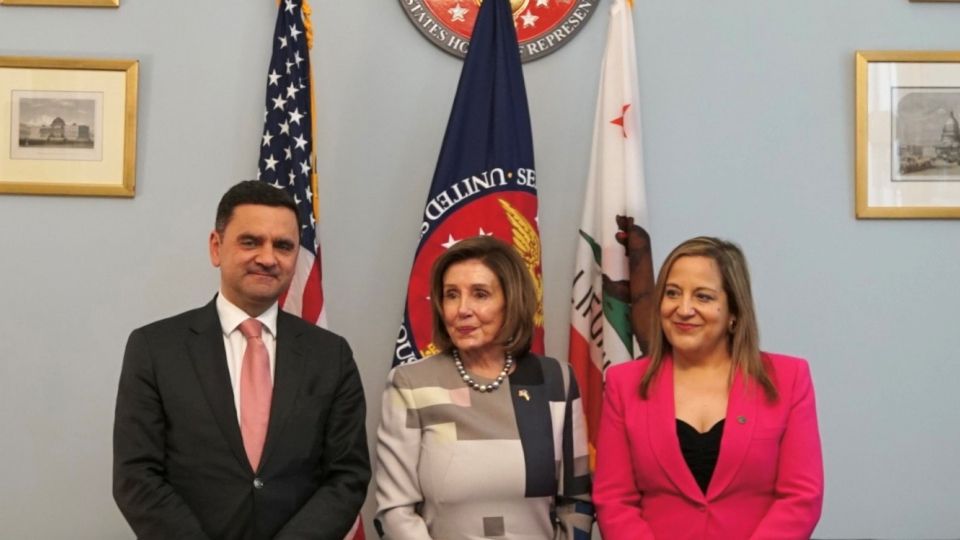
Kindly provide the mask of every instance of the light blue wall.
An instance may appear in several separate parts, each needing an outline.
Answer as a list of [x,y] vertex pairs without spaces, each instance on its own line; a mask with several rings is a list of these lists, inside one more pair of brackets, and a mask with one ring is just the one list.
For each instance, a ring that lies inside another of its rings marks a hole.
[[[960,448],[960,334],[957,323],[960,224],[955,221],[857,221],[853,215],[853,56],[856,49],[958,49],[960,5],[913,4],[903,0],[723,1],[637,0],[636,24],[649,202],[656,260],[686,237],[707,232],[740,241],[750,258],[765,347],[810,358],[818,393],[827,478],[825,509],[818,537],[934,538],[960,536],[956,497]],[[275,9],[273,0],[123,0],[119,10],[0,7],[0,54],[135,58],[141,60],[138,185],[135,199],[0,196],[0,538],[105,539],[132,537],[110,497],[112,406],[125,338],[133,327],[208,301],[218,285],[205,248],[216,200],[229,184],[254,175],[265,79]],[[330,325],[352,341],[368,393],[369,431],[373,434],[421,214],[461,63],[428,43],[410,25],[396,0],[314,1],[322,240]],[[588,157],[598,70],[607,19],[605,2],[579,36],[559,52],[525,66],[537,155],[544,251],[548,353],[565,357],[573,251]]]

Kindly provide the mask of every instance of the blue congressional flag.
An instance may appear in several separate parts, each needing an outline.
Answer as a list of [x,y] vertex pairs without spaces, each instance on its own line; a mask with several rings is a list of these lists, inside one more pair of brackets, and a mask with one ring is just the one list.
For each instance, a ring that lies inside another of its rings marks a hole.
[[265,119],[260,148],[258,179],[289,192],[298,204],[300,228],[300,251],[295,275],[288,291],[281,300],[282,309],[315,324],[325,326],[325,313],[322,286],[321,260],[316,229],[317,204],[315,196],[316,186],[314,134],[309,44],[311,32],[309,6],[299,0],[285,0],[279,5],[273,43],[271,60],[267,75]]
[[[542,298],[540,240],[537,219],[538,202],[531,127],[514,23],[507,0],[491,0],[483,3],[479,10],[423,215],[419,242],[409,280],[403,319],[392,364],[407,362],[437,352],[431,338],[432,328],[429,292],[429,271],[437,256],[460,240],[479,235],[492,235],[513,245],[526,262],[537,288],[538,298]],[[533,351],[543,353],[543,304],[537,312]]]

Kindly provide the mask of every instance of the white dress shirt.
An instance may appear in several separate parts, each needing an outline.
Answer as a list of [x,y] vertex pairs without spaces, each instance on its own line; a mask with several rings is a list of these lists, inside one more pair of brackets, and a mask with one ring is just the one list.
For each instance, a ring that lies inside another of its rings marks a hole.
[[[216,299],[216,307],[221,324],[229,374],[233,391],[235,408],[239,423],[240,419],[240,382],[244,353],[248,342],[239,329],[239,324],[252,317],[225,298],[221,290]],[[263,325],[262,340],[267,349],[269,356],[271,382],[274,378],[276,351],[276,329],[279,304],[275,302],[272,306],[256,318]]]

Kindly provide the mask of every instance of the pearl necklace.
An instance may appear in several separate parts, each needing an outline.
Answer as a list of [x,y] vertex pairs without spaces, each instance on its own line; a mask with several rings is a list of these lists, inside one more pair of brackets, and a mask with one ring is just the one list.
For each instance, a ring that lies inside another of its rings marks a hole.
[[452,349],[452,355],[457,369],[463,381],[474,390],[482,393],[491,392],[499,388],[508,374],[513,365],[514,361],[509,352],[506,356],[503,368],[493,382],[489,384],[481,384],[475,381],[466,371],[461,360],[457,349]]

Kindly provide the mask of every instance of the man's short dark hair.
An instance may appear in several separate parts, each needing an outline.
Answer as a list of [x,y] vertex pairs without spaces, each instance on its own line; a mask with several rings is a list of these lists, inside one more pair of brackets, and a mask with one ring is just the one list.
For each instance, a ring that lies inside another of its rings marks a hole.
[[246,180],[238,183],[231,187],[223,196],[218,205],[215,222],[215,230],[221,235],[232,217],[234,210],[237,206],[249,204],[276,207],[284,207],[290,209],[299,218],[299,212],[296,204],[292,197],[283,189],[277,188],[267,183],[255,180]]

